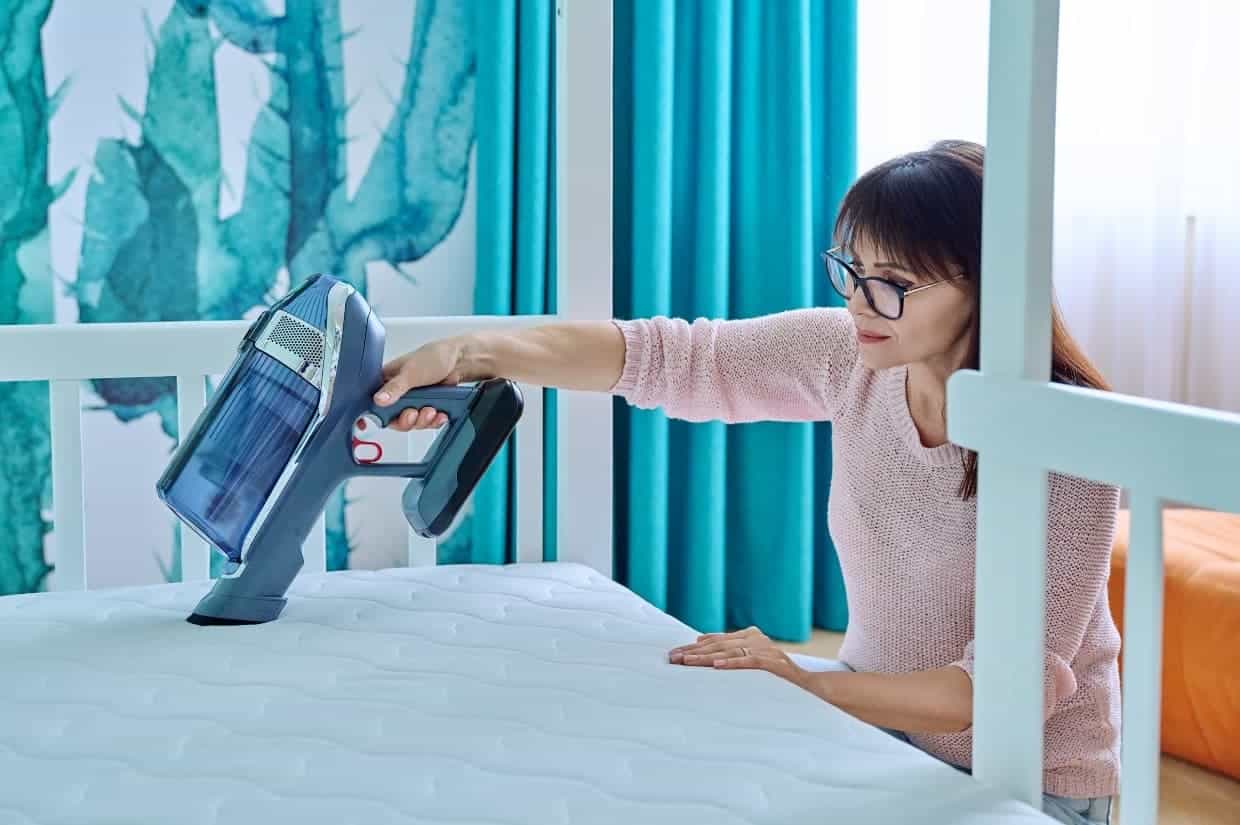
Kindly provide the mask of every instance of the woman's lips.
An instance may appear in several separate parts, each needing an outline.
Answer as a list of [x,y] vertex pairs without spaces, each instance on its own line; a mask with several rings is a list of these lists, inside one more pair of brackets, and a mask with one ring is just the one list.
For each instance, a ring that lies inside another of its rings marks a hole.
[[858,341],[863,344],[872,344],[881,342],[887,340],[890,336],[876,334],[858,330],[857,335]]

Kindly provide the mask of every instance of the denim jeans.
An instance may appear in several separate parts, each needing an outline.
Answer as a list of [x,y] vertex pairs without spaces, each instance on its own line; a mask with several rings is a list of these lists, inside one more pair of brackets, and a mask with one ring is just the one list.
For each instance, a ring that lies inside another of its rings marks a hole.
[[[1051,794],[1043,793],[1043,812],[1066,825],[1109,825],[1111,817],[1112,797],[1103,797],[1080,799],[1058,796]],[[854,671],[851,667],[840,661],[793,653],[789,656],[801,667],[807,670],[816,672],[829,671]],[[907,743],[912,744],[908,736],[904,732],[883,728],[879,728],[890,735]],[[956,769],[966,773],[972,772],[968,769],[953,765]]]

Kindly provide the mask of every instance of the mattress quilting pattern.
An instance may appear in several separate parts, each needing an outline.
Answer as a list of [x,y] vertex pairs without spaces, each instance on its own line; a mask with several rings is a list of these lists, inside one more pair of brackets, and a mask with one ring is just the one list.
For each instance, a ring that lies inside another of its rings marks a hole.
[[694,631],[588,567],[566,562],[507,566],[464,565],[303,575],[293,586],[285,612],[276,622],[248,627],[197,627],[184,621],[208,585],[190,583],[78,593],[38,594],[0,598],[0,824],[180,823],[184,825],[472,823],[702,823],[729,824],[1047,822],[1043,817],[767,673],[689,668],[667,664],[666,650],[694,638]]

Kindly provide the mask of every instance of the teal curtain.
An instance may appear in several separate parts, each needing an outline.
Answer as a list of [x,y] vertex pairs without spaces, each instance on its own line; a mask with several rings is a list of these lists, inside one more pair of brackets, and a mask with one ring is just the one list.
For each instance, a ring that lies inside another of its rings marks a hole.
[[[748,317],[799,307],[837,303],[822,275],[818,253],[827,247],[836,207],[855,174],[855,5],[853,0],[640,1],[616,3],[616,314],[621,317]],[[616,401],[618,576],[637,593],[696,628],[710,632],[755,624],[779,640],[806,640],[814,626],[840,630],[847,623],[847,606],[825,518],[830,469],[830,425],[760,423],[743,425],[673,422],[660,411],[636,410]]]
[[[617,317],[746,317],[796,307],[837,303],[821,274],[818,252],[826,248],[836,207],[855,174],[855,0],[632,0],[615,2],[615,304]],[[847,607],[826,520],[831,431],[826,424],[689,424],[616,402],[616,576],[640,595],[701,631],[757,624],[776,639],[804,640],[814,626],[840,630],[847,623]],[[553,0],[493,4],[478,14],[477,169],[478,227],[475,311],[481,314],[554,312]],[[511,451],[503,452],[475,492],[473,514],[453,559],[499,563],[512,560],[516,500]],[[547,425],[554,423],[555,397],[547,393]],[[547,478],[546,499],[553,508],[554,477]],[[552,529],[544,555],[556,556]]]
[[[477,162],[476,172],[477,228],[474,312],[492,315],[555,313],[554,266],[553,104],[554,90],[554,0],[523,0],[519,3],[475,3],[478,50],[476,114]],[[476,488],[468,525],[463,523],[456,541],[447,542],[444,561],[509,562],[515,558],[515,520],[520,492],[514,482],[514,451],[506,446]],[[555,393],[544,393],[547,465],[554,468]],[[554,472],[545,478],[546,523],[554,524]],[[544,556],[555,558],[555,531],[548,531]],[[515,437],[510,443],[519,451],[522,444]]]

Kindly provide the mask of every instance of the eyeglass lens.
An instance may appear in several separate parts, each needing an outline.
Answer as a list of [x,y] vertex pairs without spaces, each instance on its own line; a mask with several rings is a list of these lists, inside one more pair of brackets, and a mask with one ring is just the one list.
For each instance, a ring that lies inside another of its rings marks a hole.
[[[901,296],[899,289],[888,283],[870,280],[865,282],[863,291],[866,293],[872,308],[880,315],[890,318],[895,318],[900,314]],[[834,289],[846,300],[850,300],[857,283],[849,269],[838,261],[828,256],[826,260],[830,279]]]

